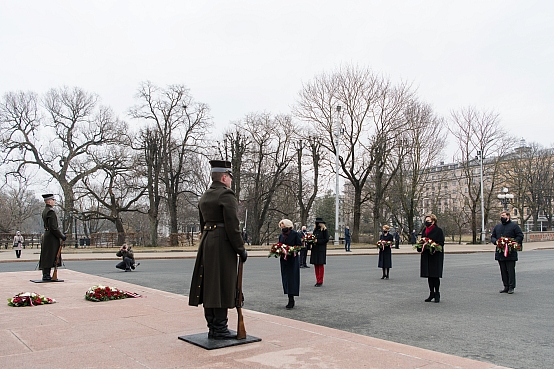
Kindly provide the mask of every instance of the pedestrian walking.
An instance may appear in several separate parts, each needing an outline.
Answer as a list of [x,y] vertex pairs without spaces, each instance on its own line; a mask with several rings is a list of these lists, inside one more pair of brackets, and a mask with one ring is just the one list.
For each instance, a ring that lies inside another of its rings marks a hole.
[[[286,309],[292,309],[295,305],[295,296],[299,296],[300,282],[300,255],[294,254],[280,257],[280,267],[282,283],[284,294],[288,295],[288,304],[286,305]],[[293,229],[293,223],[288,219],[284,219],[279,222],[279,226],[282,232],[279,236],[279,242],[285,245],[294,246],[302,246],[301,235]]]
[[244,263],[247,258],[238,218],[238,202],[234,192],[230,189],[233,177],[231,170],[231,163],[228,161],[210,160],[212,182],[210,186],[201,197],[198,203],[202,234],[193,272],[189,296],[189,305],[196,306],[203,303],[204,313],[208,328],[208,338],[220,340],[237,338],[228,330],[228,309],[237,307],[235,298],[237,283],[237,254]]
[[351,252],[350,248],[351,242],[351,238],[349,226],[346,226],[345,229],[344,233],[345,243],[345,251],[347,252]]
[[[503,211],[500,215],[501,223],[496,225],[492,231],[491,242],[496,245],[495,259],[499,264],[502,280],[504,288],[498,292],[503,293],[513,294],[516,286],[516,276],[515,267],[518,260],[518,254],[517,249],[521,247],[524,235],[518,224],[511,221],[511,216],[509,212]],[[512,242],[516,242],[515,246]]]
[[410,243],[412,246],[416,244],[417,240],[417,232],[414,230],[413,229],[410,235]]
[[397,229],[394,235],[395,248],[398,249],[399,249],[399,245],[401,240],[400,234],[398,230],[399,229]]
[[13,241],[13,249],[15,250],[16,258],[20,258],[24,242],[24,237],[22,236],[20,231],[17,231]]
[[56,212],[54,211],[55,199],[53,194],[42,194],[45,204],[45,208],[42,213],[42,218],[44,227],[44,231],[39,262],[39,267],[42,271],[42,281],[51,281],[52,279],[50,273],[52,267],[57,266],[61,266],[61,256],[56,266],[56,262],[58,252],[61,246],[61,241],[66,241],[66,235],[61,232],[58,227],[58,222]]
[[303,240],[302,243],[302,248],[300,252],[300,268],[310,268],[307,264],[307,254],[308,252],[311,248],[311,243],[307,242],[305,238],[308,234],[307,227],[304,225],[301,230],[301,234],[300,235]]
[[329,234],[327,229],[325,223],[322,218],[318,217],[315,221],[315,227],[313,233],[315,240],[313,244],[310,259],[310,263],[314,265],[315,270],[316,282],[315,287],[321,287],[323,283],[324,277],[324,266],[326,263],[326,258],[327,244],[329,240]]
[[[437,226],[437,217],[433,213],[425,217],[424,223],[425,227],[422,232],[423,244],[418,244],[417,251],[421,253],[420,268],[420,277],[428,279],[428,283],[430,294],[424,302],[429,302],[435,300],[436,303],[440,302],[440,277],[442,279],[444,258],[444,242],[445,238],[442,229]],[[440,246],[440,251],[436,248],[430,245],[436,245]]]
[[380,241],[385,241],[382,247],[379,247],[378,267],[382,269],[382,275],[381,279],[389,279],[389,272],[392,267],[392,255],[391,248],[393,241],[393,237],[390,233],[390,226],[384,225],[382,228],[382,232],[380,235]]

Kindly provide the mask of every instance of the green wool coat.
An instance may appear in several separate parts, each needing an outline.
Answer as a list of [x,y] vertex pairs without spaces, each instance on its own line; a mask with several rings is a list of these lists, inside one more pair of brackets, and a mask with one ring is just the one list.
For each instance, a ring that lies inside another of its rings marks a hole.
[[[65,235],[59,230],[57,216],[52,206],[46,206],[42,213],[42,217],[45,231],[43,237],[39,265],[39,269],[46,269],[53,268],[56,261],[56,257],[60,244],[60,240]],[[58,265],[59,267],[61,264],[61,257]]]
[[234,308],[237,277],[237,255],[243,254],[245,250],[240,230],[238,215],[238,203],[234,192],[222,183],[217,181],[212,183],[210,187],[202,196],[199,201],[200,224],[202,229],[202,234],[193,273],[189,296],[189,305],[196,306],[202,303],[205,308]]

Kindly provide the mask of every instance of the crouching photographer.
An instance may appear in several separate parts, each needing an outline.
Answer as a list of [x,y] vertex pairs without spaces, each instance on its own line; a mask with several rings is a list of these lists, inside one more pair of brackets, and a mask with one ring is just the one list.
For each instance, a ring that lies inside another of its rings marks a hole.
[[125,270],[127,272],[135,269],[136,266],[140,265],[140,263],[136,264],[135,263],[134,255],[131,249],[131,247],[129,247],[125,244],[123,244],[119,251],[115,254],[117,255],[115,256],[122,257],[123,260],[116,265],[116,268]]

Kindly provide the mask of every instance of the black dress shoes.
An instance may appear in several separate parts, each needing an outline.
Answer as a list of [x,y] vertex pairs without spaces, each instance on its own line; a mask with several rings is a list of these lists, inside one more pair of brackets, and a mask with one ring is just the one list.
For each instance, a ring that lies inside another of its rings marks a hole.
[[439,292],[435,292],[435,303],[439,303],[440,301],[440,294]]
[[321,287],[323,285],[319,283],[317,283],[313,286],[317,287]]
[[514,293],[514,289],[513,288],[509,288],[511,289],[508,289],[507,293],[509,294],[513,294]]
[[435,297],[435,293],[430,293],[429,297],[423,301],[427,302],[431,302]]
[[500,289],[499,293],[507,293],[509,289],[507,288],[505,288],[501,290]]

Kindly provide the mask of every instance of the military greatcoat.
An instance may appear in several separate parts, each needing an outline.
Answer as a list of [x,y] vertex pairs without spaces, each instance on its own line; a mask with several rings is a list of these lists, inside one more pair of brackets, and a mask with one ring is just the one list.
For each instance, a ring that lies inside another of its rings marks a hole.
[[[42,217],[45,231],[43,237],[39,265],[39,269],[49,269],[55,267],[56,258],[60,245],[60,240],[64,237],[63,233],[59,230],[57,216],[52,206],[46,205],[42,213]],[[59,267],[61,264],[61,256],[58,265]]]
[[193,273],[189,297],[189,305],[196,306],[202,303],[205,308],[234,308],[237,277],[237,255],[242,255],[245,251],[239,225],[238,212],[238,203],[234,192],[219,181],[214,181],[199,200],[200,224],[202,228],[202,234]]

